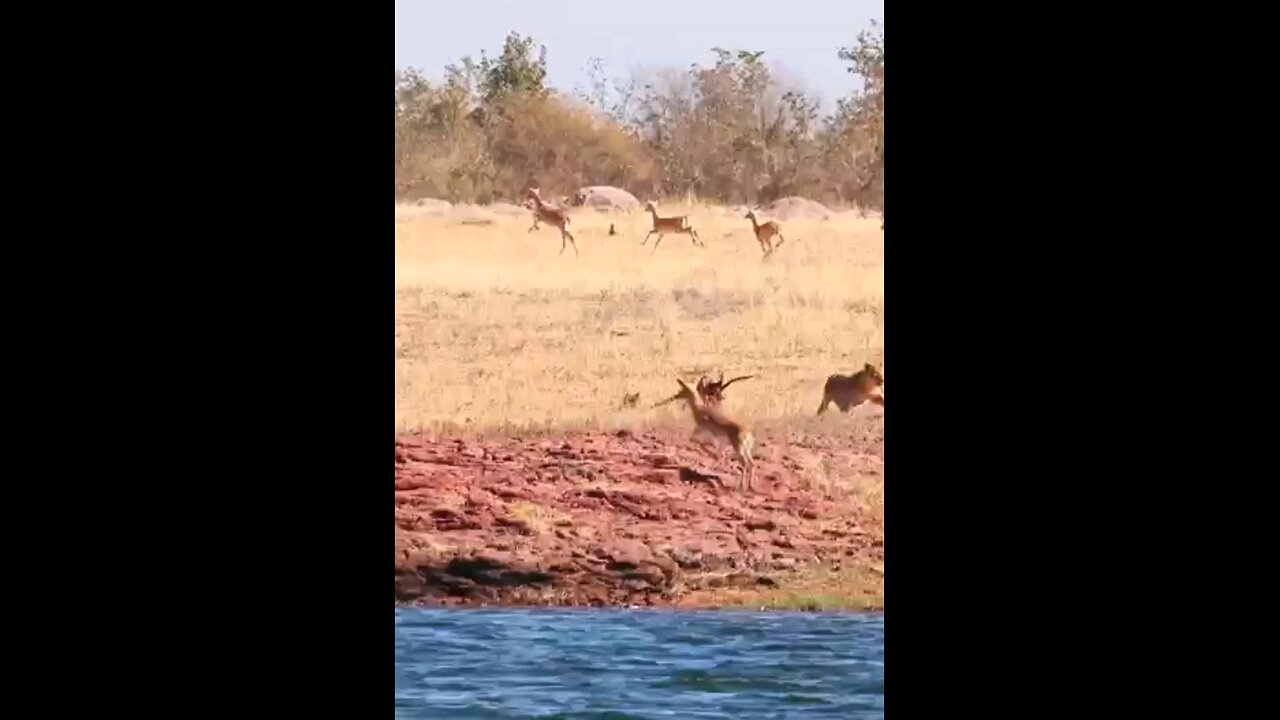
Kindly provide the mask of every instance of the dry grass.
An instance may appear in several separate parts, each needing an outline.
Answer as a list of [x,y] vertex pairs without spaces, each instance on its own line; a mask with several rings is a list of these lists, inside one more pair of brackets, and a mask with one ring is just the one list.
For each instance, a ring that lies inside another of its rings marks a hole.
[[782,586],[773,588],[722,588],[696,591],[684,602],[703,607],[816,611],[871,611],[884,609],[884,564],[863,561],[855,564],[847,563],[841,566],[815,566],[796,573],[777,575]]
[[[747,220],[725,208],[664,204],[658,208],[662,215],[687,214],[708,248],[695,248],[687,236],[667,235],[655,254],[639,244],[651,227],[648,213],[611,215],[575,209],[571,226],[582,255],[575,259],[571,247],[561,257],[559,232],[544,226],[530,235],[531,216],[498,216],[485,226],[463,224],[461,216],[397,208],[395,231],[396,431],[470,428],[478,431],[586,427],[636,427],[685,419],[674,406],[651,410],[647,406],[676,392],[675,375],[689,377],[722,369],[728,374],[756,374],[726,393],[726,408],[757,421],[813,415],[827,374],[852,371],[868,360],[883,365],[883,234],[878,220],[847,212],[827,221],[789,220],[782,224],[787,242],[765,263]],[[620,409],[625,393],[640,393],[636,409]],[[620,234],[608,236],[611,221]]]
[[538,535],[546,534],[556,526],[572,524],[566,515],[546,506],[518,500],[507,508],[510,517],[524,522],[531,532]]
[[789,582],[784,588],[765,593],[753,598],[742,598],[738,604],[753,607],[781,610],[836,611],[841,610],[884,610],[884,568],[882,564],[864,564],[837,570],[830,568],[818,568],[808,571],[798,581]]

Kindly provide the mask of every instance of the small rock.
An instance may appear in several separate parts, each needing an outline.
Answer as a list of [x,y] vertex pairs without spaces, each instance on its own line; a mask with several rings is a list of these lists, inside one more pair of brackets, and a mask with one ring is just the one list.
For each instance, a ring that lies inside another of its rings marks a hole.
[[773,570],[780,571],[791,570],[797,567],[797,563],[795,559],[788,557],[777,557],[771,561],[769,568]]
[[397,572],[395,576],[395,594],[397,600],[404,601],[418,598],[423,595],[426,589],[423,579],[415,573],[411,572]]
[[577,564],[571,557],[557,557],[546,561],[545,566],[547,571],[559,573],[568,573],[576,571],[578,568]]
[[671,553],[670,557],[679,567],[687,569],[697,569],[702,567],[702,559],[699,553],[681,550],[676,550]]

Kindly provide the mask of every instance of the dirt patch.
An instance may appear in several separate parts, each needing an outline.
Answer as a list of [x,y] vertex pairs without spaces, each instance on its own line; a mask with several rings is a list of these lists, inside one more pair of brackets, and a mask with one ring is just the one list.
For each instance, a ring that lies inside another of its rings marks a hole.
[[446,214],[450,212],[453,207],[452,203],[444,200],[432,198],[419,198],[413,203],[414,207],[418,208],[424,212],[428,212],[440,214]]
[[[808,432],[760,433],[755,493],[739,491],[737,468],[727,451],[718,461],[700,450],[683,431],[584,433],[525,438],[397,437],[395,445],[395,581],[397,602],[448,605],[504,604],[573,606],[706,605],[709,597],[734,597],[733,604],[750,604],[754,593],[774,594],[836,562],[848,567],[883,567],[883,426],[880,417],[841,417],[817,435]],[[867,577],[859,592],[882,599],[881,572]],[[821,482],[812,477],[812,468],[823,468]]]

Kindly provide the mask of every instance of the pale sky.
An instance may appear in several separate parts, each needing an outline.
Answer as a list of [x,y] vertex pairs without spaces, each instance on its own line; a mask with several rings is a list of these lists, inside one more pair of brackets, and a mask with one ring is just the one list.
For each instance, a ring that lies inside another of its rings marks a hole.
[[607,77],[628,76],[631,69],[670,67],[686,69],[693,63],[709,65],[715,62],[711,47],[765,51],[762,59],[819,98],[827,109],[858,84],[836,55],[839,48],[853,45],[858,30],[869,28],[871,20],[884,21],[884,0],[640,0],[631,3],[612,0],[395,0],[395,67],[419,67],[430,77],[441,77],[445,65],[469,55],[478,60],[482,48],[491,57],[499,54],[508,31],[516,31],[547,47],[549,84],[565,92],[587,84],[586,66],[592,56],[603,58]]

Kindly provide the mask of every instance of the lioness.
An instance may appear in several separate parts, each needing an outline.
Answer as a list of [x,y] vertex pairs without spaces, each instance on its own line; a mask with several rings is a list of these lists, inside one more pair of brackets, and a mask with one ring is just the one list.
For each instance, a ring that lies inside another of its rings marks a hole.
[[832,374],[825,382],[822,400],[817,411],[817,415],[822,415],[830,403],[834,402],[842,413],[847,413],[851,409],[867,401],[884,407],[883,376],[872,364],[866,363],[863,369],[852,375]]

